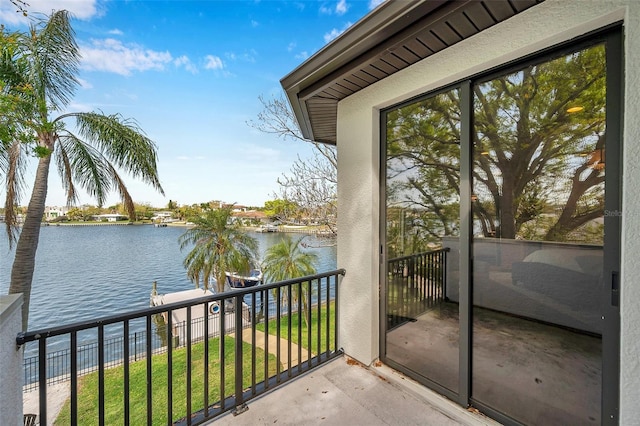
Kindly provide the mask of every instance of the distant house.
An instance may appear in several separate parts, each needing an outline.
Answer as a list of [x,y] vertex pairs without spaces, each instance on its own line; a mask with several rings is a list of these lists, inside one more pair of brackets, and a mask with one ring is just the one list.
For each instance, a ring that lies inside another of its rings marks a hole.
[[154,216],[150,219],[153,221],[163,222],[167,222],[171,221],[172,217],[172,212],[164,211],[160,212],[156,212]]
[[98,221],[105,221],[112,222],[123,221],[128,219],[128,216],[123,215],[119,214],[100,214],[102,215],[98,215],[94,216],[94,219]]
[[235,221],[240,221],[244,224],[248,224],[249,222],[254,223],[260,222],[261,223],[268,223],[269,219],[265,213],[260,211],[254,210],[242,210],[234,211],[231,218]]
[[45,207],[44,216],[44,220],[49,221],[53,220],[66,215],[69,210],[69,208],[67,207],[47,206]]

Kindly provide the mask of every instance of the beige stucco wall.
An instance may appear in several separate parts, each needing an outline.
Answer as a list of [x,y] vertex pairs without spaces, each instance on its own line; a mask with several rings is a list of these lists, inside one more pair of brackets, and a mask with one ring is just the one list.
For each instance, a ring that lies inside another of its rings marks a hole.
[[21,425],[23,421],[23,394],[22,390],[23,372],[23,349],[16,346],[16,336],[22,329],[22,310],[23,298],[22,294],[0,295],[0,425]]
[[640,165],[640,127],[637,119],[640,115],[640,1],[636,0],[549,0],[507,21],[412,66],[341,101],[338,110],[338,190],[339,206],[338,267],[347,269],[341,286],[340,319],[340,342],[346,353],[367,365],[378,357],[379,263],[379,109],[525,55],[622,20],[625,27],[625,83],[623,169],[623,202],[621,336],[620,424],[637,424],[640,414],[640,355],[640,263],[636,260],[640,249]]

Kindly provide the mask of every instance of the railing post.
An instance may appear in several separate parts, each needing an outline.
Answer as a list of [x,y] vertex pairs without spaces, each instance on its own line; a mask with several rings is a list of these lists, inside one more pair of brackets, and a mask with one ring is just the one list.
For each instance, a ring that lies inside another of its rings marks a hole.
[[104,327],[101,323],[98,327],[98,422],[99,426],[104,426],[105,422],[105,376],[104,378],[105,367]]
[[39,409],[40,423],[47,425],[47,396],[46,392],[47,384],[47,373],[46,338],[42,337],[38,341],[39,348],[38,352],[39,356],[39,370],[38,374],[39,382]]
[[440,274],[442,278],[442,292],[443,292],[442,296],[444,301],[448,301],[449,299],[447,296],[447,272],[446,274],[447,266],[447,252],[451,251],[448,247],[443,249],[442,258],[442,263],[441,265],[442,273]]
[[[236,416],[248,410],[248,406],[244,403],[243,396],[243,342],[242,338],[243,330],[243,320],[242,316],[243,312],[243,298],[240,294],[235,297],[235,407],[233,411],[233,415]],[[225,344],[223,340],[221,344]]]

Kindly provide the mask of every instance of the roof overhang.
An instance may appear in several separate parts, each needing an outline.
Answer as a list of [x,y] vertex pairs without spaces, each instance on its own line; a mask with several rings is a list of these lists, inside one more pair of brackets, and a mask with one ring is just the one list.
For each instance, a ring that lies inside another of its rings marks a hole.
[[336,145],[337,103],[356,92],[452,45],[472,36],[545,0],[429,0],[401,1],[387,0],[283,78],[281,82],[304,137],[318,142]]

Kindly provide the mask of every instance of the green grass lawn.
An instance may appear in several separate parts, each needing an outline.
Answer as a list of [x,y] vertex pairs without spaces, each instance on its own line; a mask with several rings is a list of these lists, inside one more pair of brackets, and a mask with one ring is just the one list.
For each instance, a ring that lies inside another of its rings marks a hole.
[[[302,318],[298,315],[297,306],[293,311],[291,318],[291,341],[307,349],[309,348],[309,328],[311,331],[311,350],[313,354],[319,354],[317,333],[318,325],[318,306],[313,306],[310,325],[308,329],[304,320],[304,312]],[[320,317],[320,347],[323,352],[327,350],[326,344],[327,322],[327,309],[326,302],[320,305],[321,312]],[[336,350],[334,342],[335,340],[335,301],[329,303],[330,318],[329,316],[329,350]],[[288,339],[289,321],[288,316],[284,311],[280,323],[280,338]],[[268,322],[268,334],[273,335],[277,335],[277,320],[273,319]],[[264,332],[265,326],[264,322],[257,324],[256,329]],[[298,338],[298,332],[299,324],[301,324],[301,342]]]
[[[147,379],[146,360],[130,363],[129,389],[130,425],[146,424],[147,406]],[[152,401],[153,425],[168,425],[167,416],[168,378],[167,353],[152,356]],[[111,425],[124,424],[124,366],[118,366],[105,371],[105,424]],[[92,373],[78,379],[78,425],[91,425],[98,424],[98,373]],[[187,414],[186,395],[187,352],[185,348],[173,349],[172,373],[173,399],[172,397],[173,421],[183,418]],[[191,369],[192,381],[191,394],[192,404],[191,411],[196,412],[204,408],[204,342],[192,345],[192,358]],[[209,405],[219,401],[221,396],[220,375],[220,338],[214,338],[209,340]],[[224,340],[224,377],[224,397],[233,395],[235,386],[235,338],[226,336]],[[245,389],[251,386],[251,345],[243,342],[243,384]],[[265,352],[256,348],[256,383],[264,381],[264,372]],[[70,400],[65,403],[55,423],[57,425],[70,425]],[[269,355],[269,376],[276,374],[275,356]]]

